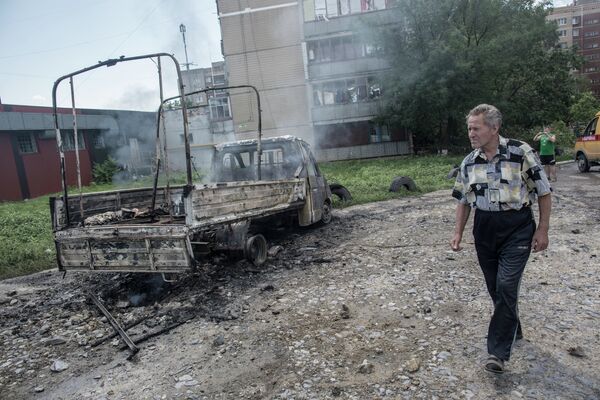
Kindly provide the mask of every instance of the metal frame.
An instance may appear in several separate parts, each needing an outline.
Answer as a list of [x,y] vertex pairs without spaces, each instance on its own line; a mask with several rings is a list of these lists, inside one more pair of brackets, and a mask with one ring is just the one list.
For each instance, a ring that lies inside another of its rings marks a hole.
[[[61,176],[61,181],[63,192],[63,199],[65,210],[66,226],[68,227],[70,221],[68,203],[68,187],[66,177],[66,167],[62,136],[60,132],[57,109],[57,89],[59,84],[64,80],[68,78],[71,83],[71,89],[73,89],[73,77],[80,74],[105,66],[110,67],[122,62],[147,59],[158,58],[160,64],[160,57],[167,57],[171,59],[175,66],[178,78],[178,89],[181,99],[184,95],[184,88],[181,73],[180,65],[176,58],[172,55],[167,53],[156,53],[144,55],[129,57],[122,56],[118,58],[101,61],[94,65],[79,70],[63,76],[57,79],[54,83],[52,91],[53,113],[58,151],[59,151]],[[186,164],[188,176],[188,186],[191,186],[191,169],[190,148],[186,104],[182,101],[182,109],[186,155]],[[76,130],[76,115],[74,94],[72,90],[71,94],[73,119],[73,125]],[[162,98],[162,72],[159,65],[159,77],[161,96]],[[77,170],[78,176],[78,182],[80,182],[80,171],[78,166]],[[75,148],[77,158],[79,149]],[[157,159],[161,156],[157,152]],[[80,201],[80,207],[82,207],[81,200]],[[81,212],[83,218],[83,209]]]

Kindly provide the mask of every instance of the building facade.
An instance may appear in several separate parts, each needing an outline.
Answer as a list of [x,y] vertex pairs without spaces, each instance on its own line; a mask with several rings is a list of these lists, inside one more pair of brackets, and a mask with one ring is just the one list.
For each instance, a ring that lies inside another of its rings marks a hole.
[[591,91],[595,96],[600,98],[600,0],[578,0],[567,6],[555,8],[552,13],[548,16],[548,19],[556,22],[560,45],[564,48],[571,47],[575,47],[584,59],[584,64],[578,72],[587,82]]
[[[371,40],[370,27],[394,24],[393,15],[387,9],[389,5],[386,0],[307,0],[292,2],[284,0],[243,0],[236,2],[217,0],[223,43],[223,53],[229,72],[231,85],[247,83],[257,86],[261,94],[264,135],[271,136],[290,134],[300,137],[312,144],[319,161],[407,154],[412,151],[410,136],[404,129],[373,123],[374,118],[380,113],[385,89],[381,76],[390,67],[382,56],[382,48]],[[250,94],[231,95],[235,131],[239,135],[256,135],[256,107]]]
[[[199,68],[181,71],[185,92],[189,93],[200,90],[211,88],[216,90],[187,96],[188,123],[190,146],[193,166],[205,175],[210,168],[213,145],[235,140],[229,92],[223,88],[229,85],[224,61],[214,62],[207,68]],[[176,170],[185,170],[185,152],[183,126],[183,119],[180,108],[176,107],[175,109],[167,109],[164,114],[166,127],[168,153],[167,158],[170,168]]]
[[[51,193],[55,193],[61,191],[61,183],[59,161],[52,108],[31,106],[0,104],[0,185],[0,201],[12,201],[32,198]],[[156,113],[128,111],[77,109],[78,143],[82,184],[87,185],[91,183],[93,164],[102,162],[110,155],[129,173],[142,175],[151,172],[154,150],[154,145]],[[59,123],[64,143],[67,181],[70,186],[77,186],[75,146],[72,109],[58,109]]]

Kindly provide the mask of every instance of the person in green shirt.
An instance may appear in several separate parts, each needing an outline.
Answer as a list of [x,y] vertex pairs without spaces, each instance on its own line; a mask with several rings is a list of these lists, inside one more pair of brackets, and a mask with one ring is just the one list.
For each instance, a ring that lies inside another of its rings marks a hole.
[[541,162],[544,167],[546,174],[551,181],[556,181],[557,179],[556,169],[555,150],[555,146],[556,136],[552,134],[549,127],[545,127],[543,131],[536,134],[533,141],[540,141],[540,151],[539,153]]

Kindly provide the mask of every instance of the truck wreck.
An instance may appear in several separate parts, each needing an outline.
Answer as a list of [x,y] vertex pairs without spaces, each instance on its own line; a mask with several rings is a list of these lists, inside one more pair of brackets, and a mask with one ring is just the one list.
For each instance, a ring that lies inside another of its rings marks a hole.
[[191,271],[201,265],[204,257],[215,251],[235,252],[257,265],[264,263],[267,257],[267,241],[262,233],[267,227],[297,223],[301,226],[331,222],[332,194],[325,178],[321,173],[308,144],[300,139],[290,136],[262,139],[261,132],[259,92],[250,85],[236,86],[250,88],[256,92],[259,118],[257,138],[212,146],[212,166],[208,181],[193,183],[185,101],[181,101],[186,159],[186,184],[157,186],[160,169],[169,167],[160,157],[160,131],[163,115],[163,106],[167,101],[206,91],[210,89],[184,94],[183,87],[179,85],[179,95],[161,101],[157,115],[156,138],[157,142],[156,173],[153,187],[71,195],[67,193],[65,166],[60,131],[56,117],[56,87],[62,80],[104,65],[111,66],[121,62],[144,58],[158,58],[159,74],[161,57],[171,57],[180,76],[179,63],[170,55],[162,53],[150,55],[109,60],[65,76],[55,82],[53,93],[57,139],[61,163],[63,195],[50,198],[51,217],[59,270],[177,273]]

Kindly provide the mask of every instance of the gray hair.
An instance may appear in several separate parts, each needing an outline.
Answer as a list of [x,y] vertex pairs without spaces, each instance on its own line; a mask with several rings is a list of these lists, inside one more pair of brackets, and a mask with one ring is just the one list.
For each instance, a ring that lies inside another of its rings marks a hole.
[[499,129],[502,123],[502,114],[495,106],[487,104],[479,104],[470,111],[466,117],[467,121],[469,117],[475,116],[483,114],[484,118],[484,122],[488,127],[493,128],[497,128]]

